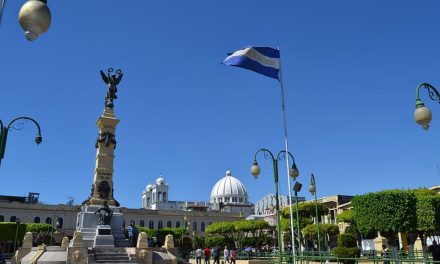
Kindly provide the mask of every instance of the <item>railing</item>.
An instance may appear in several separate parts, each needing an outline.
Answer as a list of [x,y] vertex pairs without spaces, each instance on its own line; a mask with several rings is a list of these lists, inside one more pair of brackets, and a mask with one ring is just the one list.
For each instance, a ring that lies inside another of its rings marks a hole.
[[[388,252],[391,254],[389,258],[384,258],[382,255],[382,251],[376,251],[373,250],[369,251],[363,251],[361,257],[357,258],[343,258],[332,255],[330,251],[319,252],[317,251],[306,251],[302,252],[301,256],[295,256],[296,264],[303,264],[331,263],[354,264],[428,264],[426,263],[440,264],[440,261],[433,261],[429,253],[426,255],[427,259],[423,259],[423,252],[420,250],[414,250],[414,256],[410,256],[407,251],[398,251],[398,255],[396,259],[393,257],[392,252]],[[278,253],[274,252],[239,252],[237,258],[239,260],[266,259],[270,263],[279,263]],[[293,263],[292,254],[286,253],[282,253],[282,263]],[[221,250],[220,259],[223,260],[223,252]],[[191,252],[190,258],[195,258],[194,254]]]

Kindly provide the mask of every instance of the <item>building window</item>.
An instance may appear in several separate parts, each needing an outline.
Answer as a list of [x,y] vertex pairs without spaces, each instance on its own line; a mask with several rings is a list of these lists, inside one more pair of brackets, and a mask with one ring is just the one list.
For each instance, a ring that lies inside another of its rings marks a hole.
[[167,202],[166,192],[163,192],[162,196],[163,202]]
[[145,224],[144,220],[140,220],[140,225],[139,223],[140,227],[144,227],[145,225]]
[[0,222],[4,222],[4,216],[2,215],[0,215]]
[[176,228],[180,228],[180,221],[176,221]]
[[154,229],[154,222],[155,221],[151,220],[149,222],[149,229]]
[[193,224],[193,231],[197,231],[197,222],[194,221]]
[[243,201],[242,197],[239,197],[239,201],[240,203],[243,202]]
[[47,225],[48,224],[52,224],[52,219],[49,217],[47,217],[45,221]]
[[34,223],[40,223],[40,216],[39,218],[38,216],[34,218]]
[[56,225],[57,228],[63,228],[63,218],[59,217],[57,220]]
[[17,220],[16,216],[11,216],[10,218],[10,222],[16,222],[16,218]]
[[209,222],[208,226],[212,224],[212,222]]
[[201,232],[205,232],[205,224],[203,221],[201,224]]
[[172,226],[171,221],[168,221],[167,224],[167,228],[171,228]]
[[164,222],[160,221],[158,223],[158,229],[162,229],[163,227],[163,223]]

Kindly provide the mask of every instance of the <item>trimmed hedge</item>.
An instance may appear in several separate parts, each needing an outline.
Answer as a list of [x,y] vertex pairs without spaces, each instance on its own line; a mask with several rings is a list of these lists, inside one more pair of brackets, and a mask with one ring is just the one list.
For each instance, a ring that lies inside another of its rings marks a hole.
[[338,247],[340,247],[353,248],[357,246],[357,240],[355,236],[352,234],[346,233],[344,234],[340,234],[337,238],[337,243]]
[[[20,223],[18,227],[17,237],[17,241],[19,241],[23,240],[24,234],[27,232],[37,233],[42,232],[51,232],[53,228],[51,225],[47,224],[25,223]],[[13,222],[1,222],[0,225],[0,240],[3,241],[13,241],[15,240],[15,236],[17,229],[17,224]]]
[[[332,253],[335,256],[339,258],[359,258],[360,256],[361,251],[359,248],[355,247],[348,248],[346,247],[338,247],[340,246],[333,248]],[[348,259],[339,260],[339,261],[345,264],[351,264],[356,263],[356,260]]]

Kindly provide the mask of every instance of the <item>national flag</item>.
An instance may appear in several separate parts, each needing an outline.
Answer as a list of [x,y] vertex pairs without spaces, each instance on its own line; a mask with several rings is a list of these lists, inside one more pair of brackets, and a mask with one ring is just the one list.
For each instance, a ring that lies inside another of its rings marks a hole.
[[228,55],[222,64],[244,68],[245,68],[264,75],[279,80],[279,73],[281,64],[280,59],[280,53],[279,49],[275,49],[270,47],[246,47]]

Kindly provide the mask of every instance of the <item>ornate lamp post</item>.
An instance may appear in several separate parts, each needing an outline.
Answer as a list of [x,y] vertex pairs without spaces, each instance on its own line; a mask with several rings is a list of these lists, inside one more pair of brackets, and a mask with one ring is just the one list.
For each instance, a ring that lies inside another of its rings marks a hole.
[[295,180],[295,183],[293,189],[295,193],[295,200],[296,212],[296,216],[298,239],[298,255],[301,255],[301,233],[299,219],[298,200],[298,193],[301,189],[302,188],[302,184]]
[[318,250],[319,254],[321,253],[320,242],[320,232],[319,221],[319,217],[317,203],[316,185],[314,176],[315,175],[311,174],[311,180],[309,188],[310,193],[313,195],[314,195],[314,199],[316,216],[317,235],[318,237]]
[[[274,178],[276,201],[277,228],[278,248],[279,248],[278,253],[280,263],[282,262],[281,249],[282,242],[281,231],[281,224],[279,203],[278,184],[278,160],[286,158],[286,151],[279,151],[276,157],[272,154],[272,152],[264,148],[259,150],[255,153],[254,158],[253,164],[251,168],[251,174],[257,179],[259,175],[261,170],[259,166],[257,161],[257,157],[259,153],[263,152],[264,156],[266,160],[272,160],[274,172]],[[289,171],[289,175],[294,178],[295,178],[300,174],[297,168],[292,154],[289,151],[288,154],[293,161],[291,169]]]
[[421,125],[425,130],[429,129],[429,123],[430,123],[432,119],[432,115],[430,110],[426,107],[422,101],[419,96],[420,88],[425,88],[429,91],[429,96],[432,100],[437,101],[440,103],[440,93],[431,85],[427,83],[423,83],[419,85],[418,85],[416,89],[416,108],[414,114],[414,118],[416,122],[417,123]]
[[9,129],[13,128],[18,130],[23,128],[25,124],[21,123],[18,127],[14,127],[13,124],[18,120],[29,120],[33,122],[37,127],[38,131],[36,136],[35,138],[35,142],[36,142],[38,146],[42,141],[41,130],[39,124],[33,119],[29,117],[18,117],[9,122],[8,126],[4,126],[2,121],[0,119],[0,127],[1,131],[0,138],[0,164],[1,166],[1,161],[4,157],[7,139]]
[[[52,224],[51,237],[50,246],[52,246],[53,236],[55,227],[57,229],[61,226],[60,221],[60,217],[54,214],[52,220]],[[54,226],[54,221],[56,218],[56,222]]]
[[[49,29],[51,22],[51,13],[47,5],[47,0],[28,0],[21,8],[19,12],[19,22],[25,32],[24,34],[26,38],[30,41],[36,40],[38,37]],[[3,0],[0,4],[0,23],[5,4],[6,0]]]
[[21,219],[20,218],[16,218],[16,230],[14,244],[14,252],[15,252],[17,248],[17,244],[18,230],[20,223],[21,223]]

